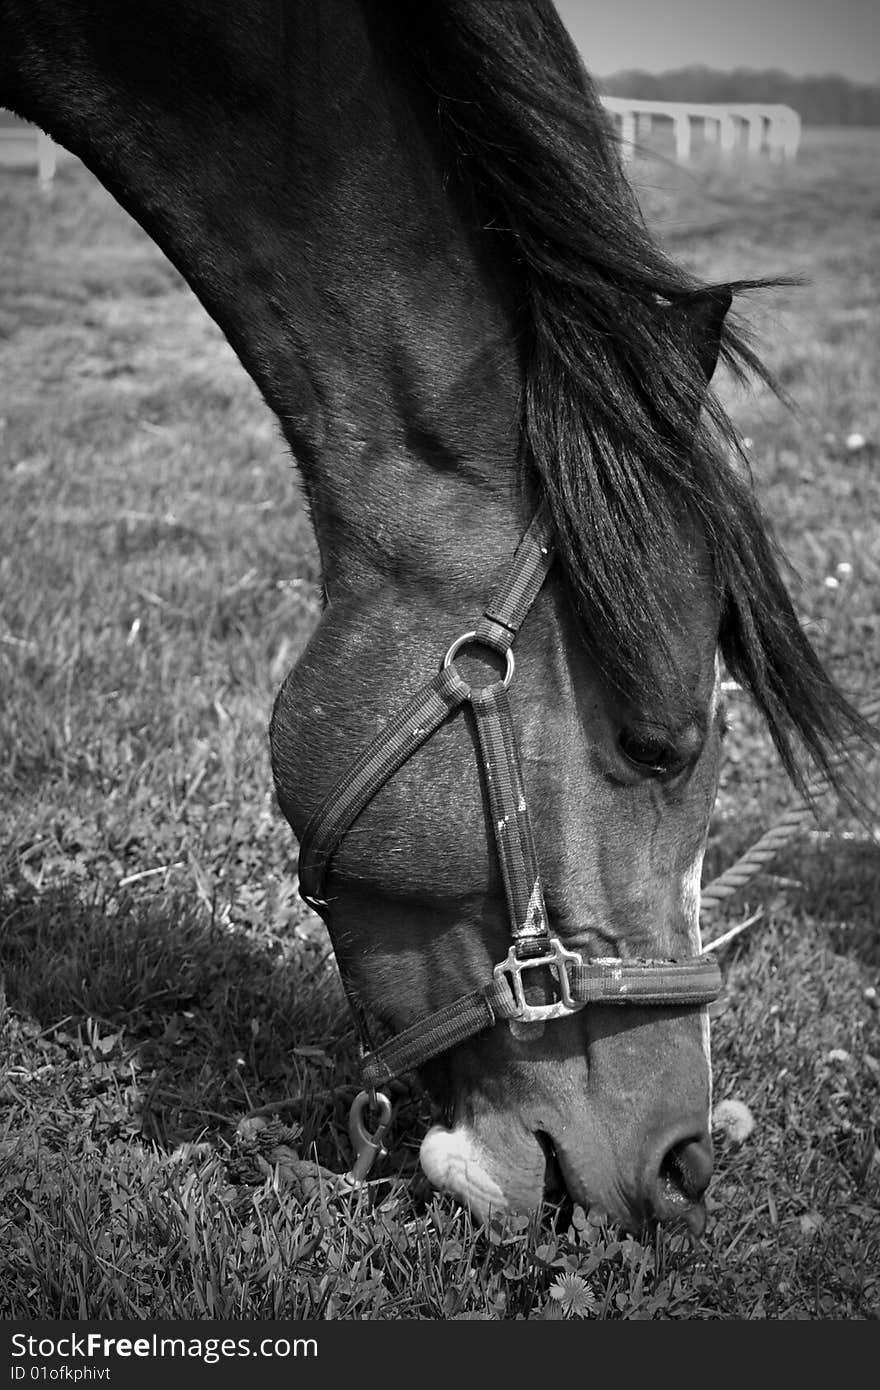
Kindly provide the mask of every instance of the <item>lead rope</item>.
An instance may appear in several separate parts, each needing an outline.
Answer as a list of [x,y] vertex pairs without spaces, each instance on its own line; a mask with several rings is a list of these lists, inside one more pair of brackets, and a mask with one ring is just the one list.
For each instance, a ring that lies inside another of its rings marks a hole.
[[[702,890],[700,906],[701,916],[712,916],[724,902],[744,887],[796,837],[805,825],[815,818],[817,802],[833,788],[830,777],[823,773],[811,781],[802,797],[744,854]],[[880,697],[874,697],[858,712],[868,724],[880,717]],[[833,760],[834,766],[841,766],[858,746],[856,738],[845,742]],[[719,939],[704,945],[704,951],[712,951],[721,943]]]

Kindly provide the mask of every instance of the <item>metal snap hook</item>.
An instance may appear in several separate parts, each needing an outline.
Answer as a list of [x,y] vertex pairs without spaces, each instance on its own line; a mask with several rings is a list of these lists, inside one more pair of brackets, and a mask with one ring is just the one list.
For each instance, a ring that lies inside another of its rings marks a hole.
[[[363,1090],[355,1097],[350,1110],[348,1125],[350,1139],[355,1152],[355,1160],[344,1181],[353,1186],[360,1186],[364,1184],[377,1157],[386,1155],[382,1140],[390,1122],[392,1108],[390,1099],[382,1092]],[[368,1108],[378,1108],[379,1118],[376,1129],[371,1132],[365,1127],[364,1116]]]

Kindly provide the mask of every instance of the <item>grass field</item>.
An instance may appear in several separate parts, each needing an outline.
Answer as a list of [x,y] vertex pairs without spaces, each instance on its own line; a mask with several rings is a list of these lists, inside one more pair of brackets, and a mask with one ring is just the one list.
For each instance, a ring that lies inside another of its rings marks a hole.
[[[323,927],[297,900],[294,843],[272,804],[266,730],[274,690],[307,638],[318,612],[316,555],[295,475],[273,420],[216,329],[157,250],[77,163],[64,163],[45,196],[31,172],[0,170],[0,980],[0,1318],[40,1318],[877,1318],[880,1313],[880,966],[878,833],[834,806],[728,909],[725,925],[758,913],[755,924],[722,954],[727,991],[712,1010],[716,1098],[743,1101],[756,1126],[742,1143],[720,1129],[707,1232],[698,1242],[673,1232],[638,1241],[563,1209],[480,1234],[452,1202],[429,1195],[415,1169],[428,1109],[417,1095],[402,1098],[386,1157],[368,1194],[338,1199],[297,1166],[297,1155],[340,1172],[351,1162],[344,1122],[355,1081],[354,1043]],[[756,486],[790,562],[796,603],[831,668],[861,700],[880,688],[880,280],[880,136],[809,136],[795,165],[676,166],[641,158],[631,168],[648,216],[675,254],[709,278],[804,274],[807,286],[752,297],[756,342],[798,405],[789,413],[768,393],[723,386],[753,462]],[[729,752],[710,836],[707,879],[748,846],[793,800],[760,723],[734,695]],[[288,1098],[292,1103],[244,1124],[247,1115]]]

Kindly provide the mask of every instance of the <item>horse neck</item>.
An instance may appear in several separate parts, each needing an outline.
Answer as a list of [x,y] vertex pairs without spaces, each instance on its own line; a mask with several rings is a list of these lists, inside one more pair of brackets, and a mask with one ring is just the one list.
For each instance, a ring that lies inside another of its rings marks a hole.
[[[496,277],[464,193],[452,191],[438,151],[432,98],[410,83],[389,35],[389,17],[371,0],[303,0],[280,7],[268,0],[243,9],[234,3],[184,6],[149,0],[132,10],[104,0],[81,13],[67,0],[40,0],[25,57],[0,60],[0,101],[11,84],[12,102],[81,157],[170,257],[220,326],[279,419],[305,479],[329,591],[348,584],[420,580],[449,587],[450,575],[470,573],[474,585],[509,548],[523,519],[514,492],[519,373],[506,288]],[[30,20],[15,18],[19,35]]]

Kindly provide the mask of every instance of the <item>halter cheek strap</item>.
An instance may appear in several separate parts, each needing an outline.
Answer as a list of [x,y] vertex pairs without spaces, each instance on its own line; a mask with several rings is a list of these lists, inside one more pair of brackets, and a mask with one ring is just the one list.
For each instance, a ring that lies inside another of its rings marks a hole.
[[[711,1002],[721,991],[721,974],[715,961],[705,956],[676,961],[584,960],[550,932],[513,719],[507,695],[515,670],[512,644],[554,561],[548,504],[542,503],[522,539],[503,582],[477,622],[450,645],[435,677],[419,689],[367,744],[312,816],[299,845],[300,894],[311,907],[321,909],[324,880],[331,860],[345,834],[376,793],[459,705],[469,703],[474,713],[487,796],[506,897],[512,943],[506,958],[495,966],[491,983],[462,995],[373,1050],[365,1050],[362,1065],[363,1085],[372,1088],[420,1065],[501,1020],[531,1024],[561,1017],[591,1004],[689,1007]],[[504,677],[475,689],[464,679],[455,662],[461,650],[476,645],[486,646],[506,659]],[[548,1003],[528,1003],[525,976],[536,969],[549,974],[554,998]],[[370,1037],[366,1014],[355,994],[348,995],[364,1043]]]

